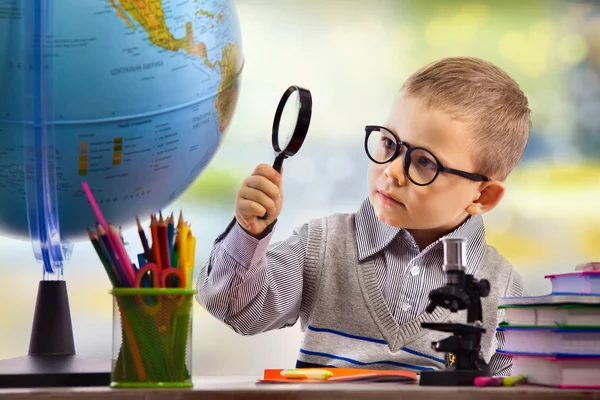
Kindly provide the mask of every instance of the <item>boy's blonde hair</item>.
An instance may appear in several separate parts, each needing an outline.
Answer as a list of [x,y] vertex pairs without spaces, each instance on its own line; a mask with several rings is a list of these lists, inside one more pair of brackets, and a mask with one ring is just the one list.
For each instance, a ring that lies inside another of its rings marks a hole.
[[402,94],[418,96],[430,106],[448,113],[458,119],[467,122],[472,132],[472,147],[476,172],[494,179],[504,181],[523,155],[529,137],[531,126],[528,100],[516,82],[504,71],[491,63],[477,58],[467,57],[454,57],[440,60],[424,66],[407,79],[401,90]]

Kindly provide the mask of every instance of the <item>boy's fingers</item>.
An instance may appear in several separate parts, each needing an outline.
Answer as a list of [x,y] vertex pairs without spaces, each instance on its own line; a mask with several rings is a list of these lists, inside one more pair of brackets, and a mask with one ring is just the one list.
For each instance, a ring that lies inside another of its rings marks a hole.
[[259,164],[255,169],[252,175],[256,175],[263,176],[269,180],[270,181],[275,183],[279,183],[281,180],[281,176],[272,166],[262,163],[264,164]]
[[[259,190],[249,187],[245,187],[241,189],[239,194],[242,199],[252,201],[257,203],[269,212],[276,212],[276,205],[273,199],[269,197],[263,192]],[[259,216],[264,214],[254,214]]]
[[260,216],[265,215],[266,211],[265,207],[254,201],[243,199],[239,200],[239,210],[242,215],[242,218],[250,216]]
[[[267,224],[277,218],[278,214],[281,210],[282,200],[282,183],[281,174],[275,170],[272,166],[265,164],[259,164],[251,175],[245,179],[237,194],[235,212],[236,218],[242,227],[248,232],[252,234],[257,234],[262,232]],[[257,218],[261,217],[267,213],[270,217],[263,222]]]
[[280,191],[280,187],[269,180],[265,176],[253,175],[246,179],[245,186],[264,192],[267,196],[274,200],[278,198]]

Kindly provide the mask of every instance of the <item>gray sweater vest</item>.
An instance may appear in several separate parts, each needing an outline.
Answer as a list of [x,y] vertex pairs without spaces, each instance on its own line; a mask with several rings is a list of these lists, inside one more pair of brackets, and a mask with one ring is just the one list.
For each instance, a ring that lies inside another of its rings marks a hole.
[[[310,221],[304,272],[303,300],[300,311],[301,323],[304,337],[298,360],[303,362],[341,367],[384,369],[405,368],[418,370],[444,368],[444,354],[432,350],[431,343],[451,335],[446,333],[422,329],[420,323],[425,322],[451,321],[466,322],[466,311],[453,312],[437,307],[432,314],[424,312],[417,318],[403,325],[398,325],[389,312],[377,282],[373,258],[358,263],[354,214],[336,214],[331,216]],[[522,280],[509,263],[492,247],[488,246],[482,264],[478,266],[474,277],[489,280],[491,288],[490,295],[482,299],[485,334],[482,339],[481,347],[484,358],[488,363],[497,348],[496,328],[504,315],[497,309],[499,297],[521,295],[523,290]]]

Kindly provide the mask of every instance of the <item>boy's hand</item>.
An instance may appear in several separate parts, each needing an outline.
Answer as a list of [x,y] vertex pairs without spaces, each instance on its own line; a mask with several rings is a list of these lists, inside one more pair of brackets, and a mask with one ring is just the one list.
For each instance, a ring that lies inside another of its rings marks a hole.
[[[237,194],[235,208],[235,217],[240,226],[249,234],[256,237],[260,236],[263,232],[272,222],[276,220],[281,211],[283,202],[282,187],[282,177],[276,170],[269,165],[265,164],[260,164],[255,169],[253,173],[243,181],[242,185]],[[260,219],[265,213],[268,213],[268,219]]]

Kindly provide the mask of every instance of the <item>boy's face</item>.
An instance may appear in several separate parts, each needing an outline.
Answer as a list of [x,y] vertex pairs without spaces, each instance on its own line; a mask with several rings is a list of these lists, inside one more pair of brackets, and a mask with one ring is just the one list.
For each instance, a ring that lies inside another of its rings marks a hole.
[[[476,214],[488,211],[499,201],[503,193],[503,186],[499,189],[500,182],[475,182],[463,177],[441,172],[433,182],[426,186],[415,185],[405,176],[403,156],[407,148],[403,148],[399,156],[387,164],[378,164],[371,162],[368,175],[369,198],[374,207],[378,219],[390,225],[411,230],[425,230],[443,233],[451,231],[457,226],[470,214]],[[384,125],[402,141],[413,147],[422,147],[430,151],[446,167],[474,173],[473,156],[469,141],[470,133],[466,124],[434,108],[428,108],[420,99],[401,94],[395,102]]]

